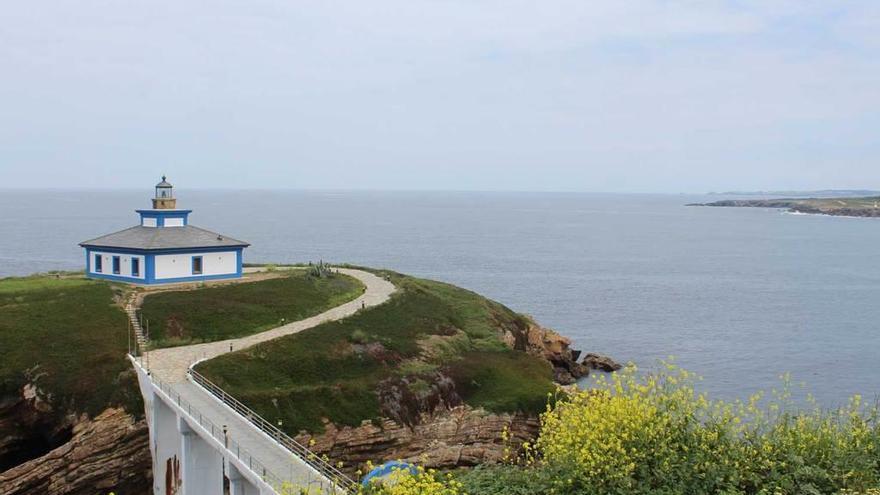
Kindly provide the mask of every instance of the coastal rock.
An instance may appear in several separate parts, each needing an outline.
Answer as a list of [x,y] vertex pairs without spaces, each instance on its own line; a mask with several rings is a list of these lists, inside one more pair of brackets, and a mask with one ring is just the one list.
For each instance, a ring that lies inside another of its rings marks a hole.
[[[431,468],[449,468],[459,466],[470,466],[501,461],[507,449],[515,453],[524,442],[533,440],[537,435],[539,427],[538,417],[521,414],[491,414],[481,409],[474,409],[469,406],[459,406],[451,409],[439,409],[433,414],[426,414],[412,427],[387,419],[374,423],[366,420],[357,427],[341,426],[325,422],[325,432],[317,435],[302,433],[295,438],[317,453],[343,463],[343,470],[351,474],[365,465],[367,461],[378,462],[389,459],[400,459]],[[509,441],[503,440],[505,430]]]
[[0,472],[32,458],[42,455],[69,440],[76,417],[72,415],[54,414],[48,402],[43,399],[38,388],[31,383],[26,383],[17,394],[0,397]]
[[514,349],[525,351],[545,359],[554,367],[554,380],[558,383],[564,385],[572,384],[579,378],[588,375],[590,369],[577,362],[580,352],[575,350],[571,349],[571,340],[550,329],[541,326],[529,319],[523,328],[514,330],[508,329],[503,332],[502,339],[506,344]]
[[110,408],[94,418],[80,417],[73,427],[72,436],[69,441],[45,454],[0,473],[0,483],[4,495],[38,494],[43,495],[88,495],[113,491],[126,494],[145,495],[151,492],[151,462],[146,421],[137,421],[122,409]]
[[583,366],[589,369],[610,372],[621,370],[622,365],[618,363],[609,357],[591,353],[589,353],[584,356],[582,363]]

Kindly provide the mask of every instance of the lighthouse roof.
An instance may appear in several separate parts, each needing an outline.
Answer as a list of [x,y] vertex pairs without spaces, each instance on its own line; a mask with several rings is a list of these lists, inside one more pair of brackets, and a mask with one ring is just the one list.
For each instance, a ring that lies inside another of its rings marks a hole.
[[161,182],[157,183],[155,187],[173,187],[171,183],[167,182],[166,178],[163,174]]
[[161,228],[136,226],[100,237],[82,242],[79,246],[88,247],[121,248],[144,250],[183,249],[194,248],[248,247],[249,243],[191,225],[181,227]]

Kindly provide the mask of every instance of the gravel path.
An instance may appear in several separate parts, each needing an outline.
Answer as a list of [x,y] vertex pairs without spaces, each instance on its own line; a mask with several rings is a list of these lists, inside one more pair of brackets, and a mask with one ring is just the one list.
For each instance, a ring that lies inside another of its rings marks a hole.
[[293,334],[329,321],[340,320],[355,313],[363,307],[370,307],[385,303],[396,289],[392,283],[374,274],[362,270],[339,268],[340,273],[356,278],[364,284],[366,290],[360,297],[315,316],[294,322],[260,333],[239,338],[193,345],[158,349],[149,352],[145,359],[150,371],[158,378],[167,383],[177,383],[186,381],[186,372],[189,366],[200,360],[209,359],[233,351],[242,349],[284,336]]

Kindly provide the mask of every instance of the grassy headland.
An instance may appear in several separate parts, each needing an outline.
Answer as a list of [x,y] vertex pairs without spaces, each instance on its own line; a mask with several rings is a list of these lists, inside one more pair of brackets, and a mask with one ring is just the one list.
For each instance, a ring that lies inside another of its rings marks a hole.
[[282,420],[284,429],[292,435],[302,430],[321,432],[323,417],[337,424],[356,425],[362,421],[388,415],[388,408],[413,409],[413,404],[387,404],[382,392],[393,387],[415,404],[438,390],[438,381],[451,378],[455,384],[456,394],[466,403],[493,411],[541,411],[546,402],[547,393],[554,389],[549,363],[524,352],[510,350],[500,339],[501,329],[522,330],[527,323],[522,316],[499,304],[469,291],[445,284],[382,271],[399,289],[387,303],[360,312],[342,321],[326,323],[299,333],[216,358],[199,365],[198,370],[269,420]]
[[819,198],[747,199],[725,200],[706,203],[692,204],[687,206],[743,207],[778,208],[787,209],[792,212],[838,216],[880,217],[880,197],[873,196],[871,197],[851,197]]
[[150,323],[151,342],[155,346],[162,347],[220,340],[254,334],[283,324],[312,316],[354,299],[362,293],[363,285],[354,278],[338,274],[325,278],[311,276],[306,270],[281,271],[278,278],[253,282],[204,287],[197,290],[165,292],[147,295],[141,309],[142,314]]
[[52,407],[59,413],[84,412],[95,415],[109,405],[120,404],[136,416],[143,413],[130,365],[125,358],[128,343],[126,314],[114,302],[114,294],[122,290],[111,284],[74,277],[57,278],[53,276],[36,275],[29,277],[0,279],[0,396],[16,395],[25,383],[35,384]]

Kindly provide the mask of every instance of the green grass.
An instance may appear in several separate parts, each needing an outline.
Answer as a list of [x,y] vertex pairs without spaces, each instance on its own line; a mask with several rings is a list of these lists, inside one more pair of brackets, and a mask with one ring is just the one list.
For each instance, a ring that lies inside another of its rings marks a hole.
[[150,337],[154,346],[163,347],[235,338],[253,334],[278,326],[284,323],[307,318],[354,299],[363,292],[363,285],[354,278],[338,274],[328,278],[310,277],[305,270],[296,270],[277,278],[260,281],[200,288],[196,290],[158,293],[146,296],[142,308],[142,314],[149,322]]
[[30,277],[0,279],[0,396],[16,395],[27,381],[36,383],[58,414],[69,412],[96,414],[109,405],[124,405],[128,411],[138,415],[143,413],[132,370],[125,357],[128,345],[126,316],[120,308],[113,304],[114,288],[111,284],[78,278],[56,278],[52,276],[34,276]]
[[536,359],[523,352],[489,352],[471,351],[464,354],[461,360],[450,369],[451,378],[456,381],[459,392],[468,398],[468,403],[496,412],[513,411],[541,411],[547,403],[547,395],[556,389],[547,378],[551,372],[549,363]]
[[41,290],[52,289],[60,289],[69,288],[86,285],[90,283],[88,280],[82,277],[74,278],[60,278],[48,275],[35,275],[37,276],[6,278],[0,280],[0,295],[7,295],[12,294],[19,295],[23,293]]
[[505,307],[471,292],[446,284],[383,272],[401,289],[385,304],[361,312],[342,321],[326,323],[314,328],[199,364],[198,370],[270,421],[282,420],[285,431],[294,434],[302,430],[322,432],[322,417],[338,424],[353,425],[382,416],[376,391],[383,380],[404,375],[419,378],[436,369],[454,378],[460,395],[468,403],[496,411],[540,411],[545,403],[547,392],[553,389],[550,366],[541,359],[509,349],[499,339],[500,328],[521,330],[526,323],[524,318]]

